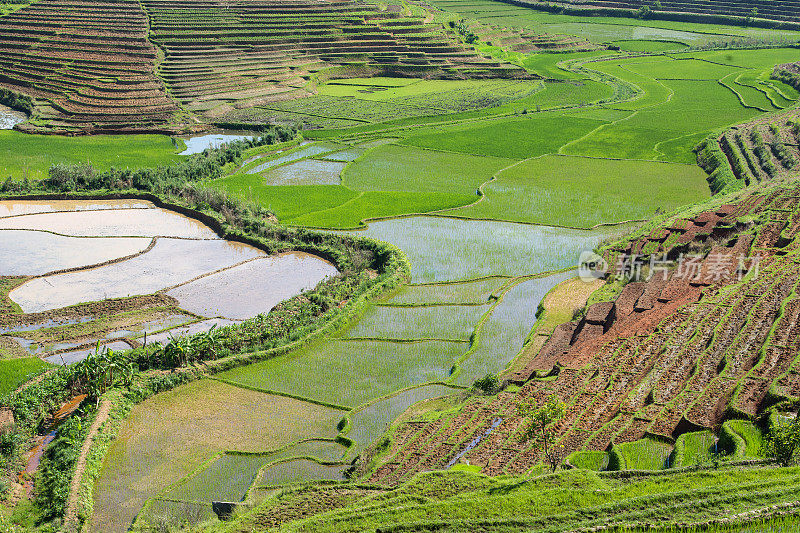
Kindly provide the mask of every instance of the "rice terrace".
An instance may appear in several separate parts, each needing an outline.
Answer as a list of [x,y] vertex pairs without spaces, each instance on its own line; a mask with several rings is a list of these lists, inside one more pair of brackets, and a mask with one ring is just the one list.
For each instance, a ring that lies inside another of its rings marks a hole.
[[694,531],[772,533],[800,530],[800,0],[0,0],[0,533],[263,532],[485,532]]

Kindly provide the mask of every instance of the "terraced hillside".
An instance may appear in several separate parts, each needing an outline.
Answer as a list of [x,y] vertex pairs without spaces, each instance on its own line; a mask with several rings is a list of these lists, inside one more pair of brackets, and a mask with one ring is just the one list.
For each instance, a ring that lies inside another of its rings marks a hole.
[[340,70],[326,73],[323,78],[381,74],[401,76],[459,79],[467,78],[528,77],[523,69],[478,56],[450,35],[443,32],[440,24],[426,24],[418,18],[406,17],[399,6],[389,6],[384,10],[350,0],[295,0],[277,3],[271,0],[216,2],[204,0],[144,0],[143,4],[151,18],[151,38],[167,52],[160,71],[172,94],[190,110],[214,117],[238,108],[307,96],[305,88],[313,74],[332,66],[343,66]]
[[178,108],[165,91],[163,83],[153,74],[157,51],[147,38],[147,19],[138,1],[129,0],[86,1],[80,0],[43,0],[0,18],[0,87],[33,97],[34,122],[25,126],[29,129],[46,129],[57,132],[125,132],[167,130],[167,125],[173,123]]
[[[732,0],[666,0],[656,3],[652,1],[642,0],[568,0],[557,3],[565,6],[599,10],[603,10],[606,14],[618,14],[624,16],[626,11],[642,14],[641,9],[657,11],[661,15],[669,14],[678,15],[704,15],[728,19],[739,18],[749,20],[759,18],[774,21],[783,21],[793,23],[800,22],[800,2],[793,0],[777,2],[766,0],[750,0],[746,1]],[[545,2],[527,2],[523,1],[522,4],[539,5],[548,9]],[[648,15],[652,11],[645,11]]]
[[[369,476],[370,482],[391,485],[417,472],[444,468],[461,461],[490,475],[525,473],[544,460],[540,444],[519,438],[526,422],[517,408],[525,400],[542,403],[553,394],[567,404],[566,416],[554,428],[566,455],[579,450],[618,450],[618,455],[625,456],[620,446],[647,437],[664,443],[666,457],[679,435],[704,429],[716,430],[728,418],[754,419],[778,401],[800,399],[800,361],[797,347],[800,306],[797,290],[800,273],[796,259],[800,238],[800,185],[777,180],[768,185],[746,189],[733,198],[720,199],[649,226],[639,234],[608,247],[604,253],[611,270],[612,297],[589,306],[582,319],[560,325],[540,351],[529,353],[527,367],[506,377],[521,389],[488,398],[472,398],[460,409],[428,422],[410,422],[400,426],[380,464]],[[750,129],[761,133],[765,125]]]

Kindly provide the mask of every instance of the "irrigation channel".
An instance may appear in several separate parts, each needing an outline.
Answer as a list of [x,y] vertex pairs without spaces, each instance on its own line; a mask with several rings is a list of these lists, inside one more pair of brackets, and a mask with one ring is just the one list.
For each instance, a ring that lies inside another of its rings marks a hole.
[[[341,479],[347,466],[413,404],[455,394],[488,372],[502,373],[521,352],[536,321],[536,310],[543,297],[559,283],[572,278],[579,253],[631,228],[618,225],[586,231],[515,223],[423,216],[374,221],[353,233],[392,242],[404,250],[412,264],[412,284],[372,305],[357,323],[307,348],[184,385],[135,406],[108,452],[95,491],[92,531],[126,531],[134,520],[177,514],[195,522],[212,516],[211,501],[257,502],[282,485],[311,479]],[[52,364],[68,364],[84,359],[99,343],[115,351],[201,332],[268,312],[273,306],[337,272],[331,263],[300,252],[269,256],[250,246],[225,241],[198,221],[139,200],[90,200],[86,201],[0,201],[0,277],[15,276],[19,282],[8,294],[21,313],[7,315],[0,327],[1,339],[15,343],[19,356],[38,357]],[[55,420],[40,440],[53,439],[58,424]],[[32,456],[28,469],[36,468],[37,459]]]

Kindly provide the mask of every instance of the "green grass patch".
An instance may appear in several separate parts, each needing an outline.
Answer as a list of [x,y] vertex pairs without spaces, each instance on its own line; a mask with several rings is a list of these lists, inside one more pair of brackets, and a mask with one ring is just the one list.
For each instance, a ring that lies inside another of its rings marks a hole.
[[267,186],[263,177],[257,174],[237,174],[209,182],[210,186],[224,191],[229,195],[247,200],[267,208],[273,212],[282,220],[292,219],[310,212],[331,209],[341,205],[357,197],[360,193],[339,185]]
[[743,420],[731,420],[726,423],[732,431],[741,437],[745,443],[744,456],[748,458],[759,458],[763,457],[763,453],[764,435],[760,428],[755,424],[749,421]]
[[4,179],[9,176],[16,178],[26,176],[30,179],[40,179],[45,178],[51,165],[61,163],[74,164],[90,162],[95,168],[101,171],[107,170],[111,167],[124,168],[155,167],[159,165],[167,165],[181,160],[171,138],[163,135],[105,135],[70,137],[64,137],[52,135],[31,135],[13,131],[0,131],[0,177]]
[[307,213],[293,217],[282,219],[286,224],[321,227],[336,229],[354,228],[362,225],[362,221],[375,218],[384,218],[413,213],[428,213],[434,211],[459,207],[474,201],[475,196],[463,194],[433,193],[424,193],[397,191],[371,191],[360,192],[353,198],[337,206],[322,209],[310,204]]
[[701,464],[709,462],[717,452],[716,435],[710,431],[701,431],[683,434],[677,439],[675,458],[673,466],[689,466]]
[[637,161],[556,156],[552,155],[524,162],[499,174],[498,178],[484,187],[485,197],[482,201],[454,212],[460,216],[587,228],[598,224],[648,218],[658,211],[671,211],[677,207],[698,201],[709,196],[704,172],[696,166]]
[[614,446],[611,452],[611,457],[610,468],[616,470],[660,470],[669,467],[670,457],[673,447],[665,442],[650,438],[644,438],[639,440]]
[[513,160],[490,157],[481,157],[395,145],[384,145],[373,149],[349,165],[342,174],[342,184],[354,190],[367,191],[409,191],[425,193],[466,194],[474,194],[479,185],[491,178],[493,174],[513,163]]
[[528,70],[532,71],[546,78],[573,80],[575,81],[584,79],[584,76],[566,69],[559,66],[558,64],[568,60],[581,59],[588,59],[610,54],[604,50],[598,51],[558,53],[559,54],[548,53],[530,54],[522,61],[522,65]]
[[429,341],[410,343],[399,343],[380,341],[361,341],[331,340],[279,357],[219,374],[219,378],[242,385],[281,392],[346,406],[354,407],[409,386],[447,379],[454,361],[464,350],[464,345],[460,343]]
[[440,133],[431,133],[410,137],[403,140],[403,144],[425,148],[438,149],[479,155],[500,157],[512,159],[525,159],[555,152],[564,144],[587,134],[605,122],[596,120],[576,117],[539,115],[534,113],[530,118],[501,120],[488,125],[474,125],[446,128]]
[[740,70],[734,67],[693,59],[685,59],[677,60],[662,56],[656,58],[650,58],[643,60],[632,60],[625,63],[626,68],[647,77],[657,79],[717,80]]
[[569,463],[578,468],[595,471],[600,471],[608,469],[609,459],[609,453],[604,451],[579,451],[571,454],[567,459]]
[[481,317],[488,309],[483,306],[462,306],[449,305],[443,306],[408,307],[392,307],[376,306],[369,309],[356,325],[347,332],[347,337],[361,338],[407,339],[411,340],[428,339],[448,339],[468,341]]
[[0,359],[0,399],[4,397],[12,392],[34,375],[52,366],[36,357],[23,357],[25,358],[4,359]]
[[[727,515],[760,509],[780,501],[790,501],[798,484],[798,469],[759,468],[724,469],[620,478],[584,470],[559,471],[554,475],[520,477],[510,476],[488,477],[465,470],[421,473],[396,487],[378,492],[359,492],[360,488],[350,485],[325,487],[320,485],[281,494],[253,512],[212,529],[221,532],[255,531],[268,520],[283,516],[308,501],[325,501],[336,496],[337,509],[327,507],[281,526],[284,531],[338,532],[343,531],[372,531],[378,529],[472,531],[546,531],[555,532],[585,530],[608,525],[609,517],[613,517],[615,524],[643,527],[647,530],[719,518],[721,508]],[[798,520],[790,516],[787,531],[791,531]]]

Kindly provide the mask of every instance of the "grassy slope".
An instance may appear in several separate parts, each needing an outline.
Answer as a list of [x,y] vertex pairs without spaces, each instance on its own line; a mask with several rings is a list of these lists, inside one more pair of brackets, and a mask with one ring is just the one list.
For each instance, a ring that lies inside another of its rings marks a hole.
[[99,170],[106,170],[111,167],[124,168],[152,167],[169,164],[180,160],[172,141],[169,137],[160,135],[106,135],[75,137],[43,136],[28,135],[14,131],[0,131],[0,178],[4,179],[9,176],[20,178],[26,175],[31,179],[40,179],[46,177],[50,165],[60,163],[84,163],[89,162]]
[[[265,529],[281,520],[289,521],[280,530],[329,532],[391,530],[420,530],[424,523],[433,530],[456,531],[520,531],[559,532],[612,523],[647,526],[651,524],[661,526],[688,521],[698,522],[765,506],[790,493],[800,484],[800,468],[752,469],[723,468],[701,472],[673,472],[666,474],[623,478],[577,470],[530,478],[491,478],[467,472],[433,473],[420,474],[393,490],[385,489],[361,496],[354,487],[316,487],[278,494],[259,508],[228,524],[222,524],[209,531],[231,533]],[[326,503],[328,508],[341,507],[323,512]],[[314,516],[305,517],[303,511]]]
[[499,121],[486,125],[472,125],[447,128],[441,133],[428,133],[405,138],[401,143],[424,148],[438,149],[487,156],[496,156],[519,160],[555,152],[564,144],[587,134],[605,122],[577,117],[567,117],[560,115],[534,114],[527,118],[518,118]]

